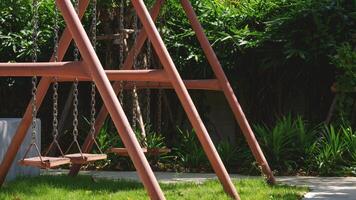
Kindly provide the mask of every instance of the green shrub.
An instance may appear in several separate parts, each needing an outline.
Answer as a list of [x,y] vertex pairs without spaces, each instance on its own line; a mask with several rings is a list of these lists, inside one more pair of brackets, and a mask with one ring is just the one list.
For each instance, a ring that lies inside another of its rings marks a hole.
[[355,148],[356,140],[356,132],[353,132],[349,126],[343,125],[336,127],[333,125],[324,125],[320,131],[322,136],[311,146],[308,165],[315,173],[322,175],[342,175],[350,173],[356,173],[354,172],[356,165],[356,146]]
[[336,54],[332,57],[332,63],[338,68],[339,72],[337,78],[337,85],[338,89],[345,90],[353,90],[356,86],[356,52],[354,48],[355,47],[352,47],[350,43],[344,43],[339,46],[336,50]]
[[224,139],[217,144],[216,148],[219,154],[219,155],[226,167],[232,169],[237,167],[238,163],[238,154],[242,153],[238,150],[237,146],[233,145],[229,140],[225,139]]
[[304,164],[305,159],[305,155],[313,141],[314,137],[313,131],[310,130],[300,116],[294,119],[289,115],[278,119],[274,126],[262,125],[254,125],[254,130],[263,151],[268,161],[272,168],[278,173],[289,173],[294,172]]
[[189,130],[183,131],[179,129],[178,128],[179,138],[177,142],[176,141],[176,146],[174,147],[173,152],[177,157],[177,164],[184,169],[190,171],[205,171],[208,169],[210,169],[207,158],[203,149],[198,139],[194,130],[188,131]]
[[[194,130],[188,131],[189,130],[183,131],[178,128],[179,138],[177,142],[176,140],[176,145],[173,152],[177,159],[177,168],[178,170],[182,168],[187,171],[211,171],[211,166],[209,162],[201,144],[197,137],[197,136]],[[237,146],[232,144],[227,140],[225,139],[216,144],[216,148],[218,153],[224,164],[227,168],[233,171],[236,171],[238,164],[242,167],[240,163],[237,163],[239,157],[238,154],[242,153],[238,150]]]

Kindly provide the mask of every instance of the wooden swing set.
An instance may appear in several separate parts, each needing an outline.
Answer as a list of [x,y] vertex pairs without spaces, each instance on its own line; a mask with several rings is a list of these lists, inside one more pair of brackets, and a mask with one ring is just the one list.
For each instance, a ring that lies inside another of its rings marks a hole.
[[[66,164],[72,164],[70,172],[72,176],[77,175],[82,165],[94,161],[106,159],[106,155],[102,153],[98,144],[95,139],[109,113],[126,148],[117,150],[129,155],[151,199],[166,199],[144,154],[145,149],[141,147],[117,97],[122,90],[136,88],[174,89],[195,131],[210,162],[226,193],[234,199],[240,199],[238,194],[226,170],[189,94],[187,89],[221,91],[225,96],[256,160],[269,183],[275,183],[274,176],[237,99],[216,55],[205,34],[203,29],[189,0],[179,0],[215,75],[215,79],[209,80],[182,80],[168,51],[154,23],[165,0],[156,0],[150,13],[147,9],[143,0],[130,0],[142,25],[142,29],[138,32],[136,40],[122,65],[121,70],[104,70],[95,51],[95,41],[91,41],[82,25],[81,20],[89,4],[89,0],[79,0],[77,7],[73,6],[70,0],[56,0],[56,5],[62,16],[67,26],[62,33],[61,39],[58,35],[58,29],[55,35],[56,44],[52,58],[49,62],[37,62],[36,47],[34,47],[32,63],[0,63],[0,77],[32,77],[32,99],[27,108],[21,122],[0,166],[0,185],[2,185],[29,128],[32,124],[32,141],[25,156],[19,163],[23,165],[43,168],[47,169]],[[73,103],[73,141],[68,151],[63,152],[58,142],[58,82],[66,82],[69,81],[74,82]],[[53,84],[53,140],[47,152],[42,156],[36,144],[36,114],[51,84]],[[79,81],[92,81],[91,100],[91,129],[83,145],[79,145],[77,138],[78,134],[78,85]],[[134,69],[135,53],[140,51],[147,39],[149,39],[164,69]],[[61,62],[73,38],[76,46],[74,62]],[[97,88],[103,100],[104,105],[96,116],[95,109],[95,92]],[[50,149],[56,146],[61,154],[60,158],[47,156]],[[34,30],[37,30],[38,2],[34,0]],[[33,148],[39,154],[35,157],[27,157],[28,152]],[[94,144],[100,150],[99,154],[90,153]],[[68,153],[72,147],[78,148],[78,153]],[[121,81],[130,81],[133,85],[123,85]],[[34,31],[33,39],[36,46],[37,33]],[[82,58],[80,61],[78,57],[79,52]],[[42,77],[38,84],[37,77]],[[94,19],[92,25],[97,26]],[[114,81],[113,86],[109,81]]]

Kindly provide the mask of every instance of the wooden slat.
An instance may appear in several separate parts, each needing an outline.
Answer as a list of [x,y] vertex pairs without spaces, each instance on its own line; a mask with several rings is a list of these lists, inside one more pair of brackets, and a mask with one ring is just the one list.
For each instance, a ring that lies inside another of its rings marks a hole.
[[76,164],[84,164],[90,162],[101,160],[103,160],[107,159],[107,155],[105,154],[90,154],[86,153],[80,154],[81,153],[77,153],[75,154],[71,154],[65,155],[65,157],[70,159],[71,163]]
[[70,164],[70,159],[61,157],[42,157],[42,162],[40,157],[30,157],[32,158],[27,158],[23,160],[19,161],[19,164],[25,166],[29,166],[41,168],[46,169],[52,168],[67,164]]

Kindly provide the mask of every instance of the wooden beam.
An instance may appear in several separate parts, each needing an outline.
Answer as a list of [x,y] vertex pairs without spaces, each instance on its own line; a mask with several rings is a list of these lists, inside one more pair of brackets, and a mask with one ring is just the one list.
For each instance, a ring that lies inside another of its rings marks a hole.
[[[21,77],[39,76],[40,77],[58,77],[58,81],[73,81],[76,77],[80,81],[91,81],[90,75],[86,72],[85,67],[86,64],[82,61],[80,62],[54,62],[32,63],[0,63],[0,76]],[[162,70],[157,70],[154,69],[150,70],[104,70],[110,80],[144,81],[169,82],[165,72]]]
[[40,77],[56,77],[54,76],[63,77],[70,77],[83,76],[83,74],[87,74],[83,70],[84,62],[52,62],[32,63],[0,63],[0,76],[21,77],[39,76]]
[[[216,91],[220,91],[221,89],[216,79],[209,79],[207,80],[183,80],[184,83],[187,88],[187,89],[194,90],[205,90]],[[147,88],[154,89],[173,89],[173,87],[171,83],[167,82],[136,82],[135,84],[137,89],[143,89]],[[124,89],[132,89],[134,85],[134,83],[130,82],[124,84]]]

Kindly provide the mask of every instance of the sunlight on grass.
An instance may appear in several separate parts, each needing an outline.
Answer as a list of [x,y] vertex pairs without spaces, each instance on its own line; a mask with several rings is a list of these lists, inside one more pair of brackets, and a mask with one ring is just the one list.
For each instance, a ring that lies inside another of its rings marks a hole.
[[[79,176],[75,178],[64,176],[42,176],[33,178],[20,178],[17,180],[9,183],[0,189],[0,200],[42,200],[55,199],[62,200],[75,199],[86,200],[93,199],[98,200],[117,199],[121,200],[142,199],[148,199],[147,195],[141,183],[129,181],[113,181],[105,180],[93,181],[90,176]],[[302,195],[307,191],[307,188],[294,187],[288,186],[269,186],[261,179],[244,179],[246,180],[233,181],[238,190],[243,200],[252,200],[279,199],[294,200],[301,199]],[[223,191],[222,187],[218,181],[208,181],[201,184],[189,183],[167,184],[160,184],[168,200],[169,199],[205,199],[209,200],[224,199],[229,199]]]

